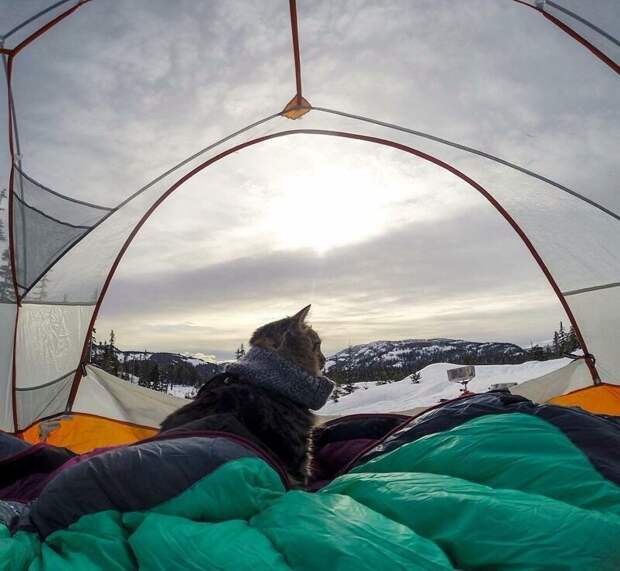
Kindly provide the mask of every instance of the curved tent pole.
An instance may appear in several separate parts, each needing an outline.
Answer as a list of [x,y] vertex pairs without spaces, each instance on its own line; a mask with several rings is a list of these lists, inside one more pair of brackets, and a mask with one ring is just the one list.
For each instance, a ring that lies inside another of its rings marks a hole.
[[57,2],[43,9],[37,13],[23,21],[15,26],[1,37],[5,40],[17,32],[21,29],[37,19],[55,9],[66,3],[71,0],[58,0]]
[[12,49],[5,49],[10,55],[15,56],[24,48],[46,32],[58,23],[78,10],[83,5],[91,0],[80,0],[75,5],[60,14],[33,32]]
[[620,65],[619,65],[569,26],[550,14],[541,10],[544,17],[570,36],[587,49],[614,71],[618,74],[620,74]]
[[[139,196],[154,185],[180,168],[191,162],[199,156],[221,145],[231,139],[244,133],[281,115],[281,113],[275,113],[243,127],[232,133],[201,149],[173,166],[147,183],[132,194],[113,207],[96,206],[109,212],[94,224],[77,240],[72,242],[58,253],[31,283],[30,287],[24,289],[21,298],[25,298],[28,294],[35,286],[56,263],[66,255],[89,234],[95,230],[117,211]],[[42,186],[38,181],[34,181],[37,185]]]
[[[159,206],[175,191],[195,175],[227,156],[244,149],[269,140],[292,135],[320,135],[359,140],[394,148],[430,162],[453,174],[468,184],[481,194],[499,213],[510,225],[528,249],[554,291],[567,315],[585,355],[585,360],[595,385],[601,382],[593,359],[587,348],[583,335],[569,305],[549,269],[527,235],[512,217],[494,197],[491,193],[461,171],[449,164],[431,155],[400,143],[376,137],[339,131],[308,129],[295,129],[268,134],[236,145],[225,150],[200,164],[171,185],[149,208],[138,222],[124,242],[109,271],[94,308],[85,338],[81,359],[82,364],[86,360],[89,340],[105,295],[121,260],[133,240],[143,225]],[[68,411],[73,405],[82,375],[82,367],[77,367],[67,406]]]
[[599,203],[560,183],[543,175],[519,165],[508,161],[499,157],[473,147],[468,146],[424,132],[399,125],[364,116],[324,107],[312,107],[312,111],[322,112],[352,119],[406,133],[432,141],[473,154],[492,161],[515,170],[521,173],[551,185],[557,189],[570,195],[581,201],[586,203],[618,221],[620,221],[620,215]]
[[[582,45],[605,64],[618,74],[620,74],[620,65],[613,60],[572,28],[551,14],[544,10],[544,1],[540,2],[540,5],[533,5],[524,0],[513,0],[514,2],[530,8],[540,13],[549,21]],[[549,0],[549,4],[579,20],[586,25],[604,37],[611,40],[614,44],[618,41],[605,32],[579,16],[557,5]]]
[[16,306],[14,324],[13,338],[11,354],[11,370],[10,374],[12,415],[14,430],[17,431],[18,427],[16,395],[16,387],[17,373],[16,368],[17,336],[20,306],[20,300],[17,277],[15,250],[13,212],[14,204],[14,198],[15,148],[13,139],[14,113],[11,84],[13,63],[13,54],[6,56],[2,54],[7,92],[8,112],[7,116],[8,122],[8,141],[10,164],[8,191],[8,227],[9,261]]
[[[620,75],[620,66],[586,39],[569,26],[544,10],[544,1],[537,5],[533,5],[524,0],[512,0],[517,3],[535,10],[543,15],[548,20],[586,48],[595,56]],[[303,99],[301,92],[301,68],[299,54],[298,31],[296,0],[289,0],[293,38],[293,47],[295,62],[296,86],[296,94],[294,98],[297,107],[302,107]],[[14,48],[10,49],[0,46],[0,54],[15,55],[38,37],[62,20],[73,13],[90,0],[80,0],[76,4],[53,19],[34,32]],[[59,2],[26,21],[31,21],[40,16],[65,2]],[[585,20],[587,25],[605,37],[609,35]],[[553,2],[548,3],[555,6]],[[583,21],[583,17],[578,18]]]

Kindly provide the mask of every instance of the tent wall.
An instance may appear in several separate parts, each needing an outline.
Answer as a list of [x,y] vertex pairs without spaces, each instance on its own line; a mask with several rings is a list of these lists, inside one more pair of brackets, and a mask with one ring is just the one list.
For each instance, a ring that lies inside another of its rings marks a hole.
[[[185,399],[174,397],[136,385],[120,379],[100,369],[90,365],[86,367],[87,375],[82,379],[71,413],[27,426],[21,435],[27,442],[36,443],[42,441],[71,449],[77,453],[87,452],[98,447],[128,444],[147,438],[156,434],[161,423],[168,415],[187,403]],[[58,401],[66,404],[67,393]],[[73,377],[71,374],[68,386],[70,388]],[[39,418],[47,415],[42,413]]]
[[21,307],[19,313],[16,347],[16,393],[18,417],[18,428],[23,428],[39,418],[61,412],[66,409],[76,369],[80,361],[84,341],[93,311],[93,306],[71,305],[51,305],[24,303]]
[[21,388],[17,387],[15,390],[16,408],[18,423],[20,429],[29,425],[37,419],[55,415],[63,412],[66,410],[74,376],[74,372],[52,381],[40,387],[32,388]]
[[[15,321],[17,307],[15,303],[15,297],[9,247],[9,202],[8,185],[10,169],[10,157],[5,148],[6,138],[0,138],[3,142],[0,154],[0,320],[0,430],[14,431],[13,412],[12,371]],[[0,133],[8,133],[8,99],[4,72],[0,70]],[[0,66],[5,62],[3,57]]]
[[16,309],[17,305],[8,303],[0,303],[0,430],[9,431],[14,431],[13,418],[13,396],[11,375],[13,358],[13,341]]
[[589,349],[596,357],[596,364],[602,378],[607,382],[614,384],[620,384],[620,336],[618,319],[620,315],[620,287],[616,286],[569,295],[567,299],[571,306],[586,338],[588,339]]
[[557,396],[549,401],[550,403],[563,406],[580,408],[596,414],[620,417],[620,387],[615,385],[601,384],[602,385],[592,386],[574,391],[563,395]]
[[18,373],[17,389],[35,388],[64,377],[75,371],[80,360],[82,345],[87,332],[87,327],[92,311],[91,306],[53,305],[25,304],[21,307],[18,321],[16,366]]
[[158,429],[133,425],[97,416],[78,414],[70,414],[39,422],[27,428],[20,435],[25,441],[35,444],[43,441],[50,445],[63,447],[79,454],[88,452],[94,449],[113,446],[130,444],[154,436]]
[[529,380],[510,389],[510,393],[522,396],[538,403],[543,403],[548,401],[554,397],[572,391],[586,387],[591,385],[592,380],[587,367],[583,359],[579,359],[557,370],[542,376]]
[[86,368],[87,374],[81,381],[73,407],[74,412],[97,415],[127,423],[153,428],[157,428],[166,417],[182,406],[187,403],[186,399],[176,397],[142,387],[120,379],[96,367],[89,365]]
[[[435,34],[407,1],[390,4],[394,20],[406,20],[408,39],[417,28],[447,65],[426,70],[424,59],[378,24],[373,9],[358,10],[346,24],[334,16],[332,3],[304,3],[300,10],[301,55],[296,13],[289,16],[278,1],[250,5],[240,14],[226,2],[214,7],[231,21],[244,20],[237,37],[252,35],[242,53],[222,43],[219,57],[204,60],[205,86],[223,74],[239,93],[220,93],[211,101],[192,100],[193,108],[209,107],[197,129],[210,145],[189,149],[169,132],[177,125],[162,120],[165,130],[141,133],[141,139],[122,138],[133,130],[126,127],[153,115],[151,91],[146,89],[141,100],[122,99],[131,111],[125,123],[115,117],[120,94],[99,98],[106,73],[123,75],[156,68],[165,49],[134,49],[136,45],[176,47],[178,29],[164,17],[161,34],[145,34],[141,22],[153,9],[153,2],[129,2],[133,17],[131,49],[123,49],[122,36],[111,46],[102,30],[105,10],[125,11],[125,6],[73,0],[51,4],[38,0],[27,4],[14,2],[0,20],[3,58],[12,72],[16,127],[5,140],[10,143],[0,159],[0,173],[6,181],[10,170],[15,273],[22,298],[14,347],[15,308],[9,259],[7,207],[0,206],[0,324],[0,428],[12,428],[14,407],[22,429],[40,417],[64,412],[74,395],[76,410],[95,415],[99,409],[121,422],[151,422],[136,403],[127,408],[103,397],[123,389],[94,371],[76,386],[89,332],[116,268],[137,232],[164,199],[214,162],[278,133],[291,145],[299,144],[301,136],[279,112],[296,87],[295,101],[307,112],[310,102],[339,108],[317,107],[300,119],[305,135],[373,137],[448,170],[486,197],[518,234],[546,276],[607,382],[620,383],[620,359],[617,348],[620,287],[607,287],[620,279],[620,227],[615,171],[618,130],[610,126],[617,117],[610,111],[603,124],[595,112],[615,85],[610,82],[619,43],[601,28],[620,29],[618,10],[566,0],[497,3],[484,9],[510,16],[512,26],[486,31],[493,42],[521,40],[524,30],[547,42],[544,62],[534,42],[516,50],[520,64],[498,84],[499,94],[482,93],[480,86],[499,79],[502,49],[477,58],[462,54],[462,42],[450,35],[466,34],[477,26],[485,14],[459,7],[460,26]],[[466,66],[470,72],[447,107],[437,109],[433,89],[435,77],[451,73],[451,66]],[[141,149],[156,144],[165,148],[174,167],[162,174]],[[167,80],[175,88],[165,103],[165,120],[177,93],[196,97],[195,86]],[[65,30],[85,32],[89,49],[76,52]],[[249,94],[245,90],[249,65],[254,81],[260,76],[264,90]],[[371,119],[396,119],[416,129],[440,132],[448,139]],[[8,133],[8,90],[3,90],[0,120]],[[70,71],[80,62],[95,71],[77,79]],[[478,117],[462,133],[454,126],[462,116]],[[85,126],[94,120],[108,122],[96,137]],[[220,30],[214,29],[192,42],[219,41]],[[544,122],[536,120],[536,108],[551,99]],[[380,63],[378,77],[366,78],[366,64]],[[609,65],[592,65],[583,45]],[[543,65],[553,70],[552,79],[533,73]],[[569,133],[579,143],[575,146],[556,144]],[[90,203],[90,193],[107,198],[107,205]],[[115,50],[122,54],[123,70],[114,69]],[[36,74],[20,63],[41,60]],[[268,34],[274,42],[274,52],[262,51]],[[517,154],[512,164],[501,158],[506,149]],[[62,153],[71,156],[71,167],[59,166]],[[69,57],[72,64],[56,67],[49,62]],[[402,91],[410,93],[406,106],[397,103]],[[342,81],[345,77],[357,79],[355,91]],[[92,95],[76,97],[75,84]],[[596,136],[594,143],[581,134],[585,129]],[[475,140],[481,150],[460,143]],[[432,26],[445,25],[441,18],[433,18]],[[119,401],[135,402],[125,392]],[[347,113],[351,108],[372,118]],[[290,23],[293,27],[293,51],[290,47]],[[13,376],[17,397],[12,400]],[[192,106],[183,101],[182,113]]]

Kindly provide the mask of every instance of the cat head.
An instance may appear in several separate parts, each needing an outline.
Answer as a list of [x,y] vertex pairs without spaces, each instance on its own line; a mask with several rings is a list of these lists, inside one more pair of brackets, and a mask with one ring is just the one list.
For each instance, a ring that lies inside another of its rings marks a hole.
[[308,305],[292,317],[288,317],[269,323],[258,328],[253,334],[250,340],[250,345],[275,351],[281,357],[295,364],[313,376],[318,376],[325,365],[325,358],[321,351],[321,340],[318,334],[305,321],[312,305]]

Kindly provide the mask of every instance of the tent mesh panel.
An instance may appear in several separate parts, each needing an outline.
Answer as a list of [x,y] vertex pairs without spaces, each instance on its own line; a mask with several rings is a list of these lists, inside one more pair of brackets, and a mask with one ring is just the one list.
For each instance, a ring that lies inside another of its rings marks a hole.
[[[15,199],[14,210],[14,235],[17,281],[21,289],[30,289],[45,272],[63,253],[69,246],[75,243],[91,229],[95,224],[109,213],[109,209],[70,199],[42,186],[15,167],[14,178]],[[45,300],[45,283],[41,281],[36,299]]]

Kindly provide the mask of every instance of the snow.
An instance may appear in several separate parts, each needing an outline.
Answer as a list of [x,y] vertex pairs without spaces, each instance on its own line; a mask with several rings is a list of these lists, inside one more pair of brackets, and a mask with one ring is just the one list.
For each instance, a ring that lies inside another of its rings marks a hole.
[[191,399],[196,396],[196,388],[191,386],[183,385],[169,385],[168,388],[167,394],[175,397]]
[[[373,382],[356,384],[357,390],[349,395],[340,397],[337,403],[331,400],[321,409],[317,411],[319,415],[340,415],[373,412],[394,412],[435,405],[442,399],[454,399],[460,394],[461,385],[450,383],[447,379],[447,370],[463,365],[447,363],[435,363],[420,370],[420,384],[413,384],[408,376],[400,381],[380,386]],[[486,392],[491,385],[499,383],[520,383],[547,374],[571,363],[571,359],[563,358],[545,361],[534,361],[510,365],[476,365],[476,376],[467,386],[473,392]]]
[[214,355],[202,353],[192,353],[184,352],[179,354],[184,357],[185,362],[197,366],[206,363],[217,363],[217,359]]
[[128,351],[123,353],[125,360],[148,360],[153,353],[147,352]]
[[206,363],[207,362],[202,359],[198,358],[187,357],[183,360],[187,363],[190,364],[195,367]]

